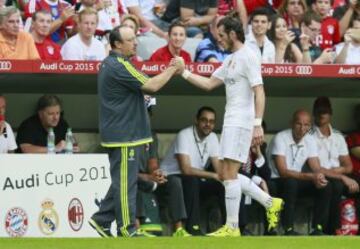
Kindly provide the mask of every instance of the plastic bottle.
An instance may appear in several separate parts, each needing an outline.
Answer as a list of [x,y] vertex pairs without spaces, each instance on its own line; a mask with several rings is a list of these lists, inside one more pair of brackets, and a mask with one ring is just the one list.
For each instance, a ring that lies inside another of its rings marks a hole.
[[66,136],[66,138],[65,143],[66,141],[65,148],[65,153],[68,154],[72,154],[73,152],[73,143],[74,139],[73,138],[73,134],[71,128],[68,128],[67,131]]
[[53,129],[54,128],[49,128],[48,132],[47,141],[47,153],[50,154],[54,154],[56,153],[55,148],[55,135]]

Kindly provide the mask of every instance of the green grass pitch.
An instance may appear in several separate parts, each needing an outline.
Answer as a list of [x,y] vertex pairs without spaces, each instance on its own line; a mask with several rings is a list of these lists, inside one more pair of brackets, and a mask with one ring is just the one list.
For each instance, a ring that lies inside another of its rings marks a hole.
[[152,238],[114,238],[110,239],[94,238],[75,238],[77,239],[57,238],[4,238],[0,239],[0,249],[225,249],[229,248],[244,249],[318,249],[322,248],[327,249],[360,249],[360,237],[337,237],[333,236],[315,237],[262,237],[253,237],[225,238],[211,238],[201,237],[179,238],[164,237]]

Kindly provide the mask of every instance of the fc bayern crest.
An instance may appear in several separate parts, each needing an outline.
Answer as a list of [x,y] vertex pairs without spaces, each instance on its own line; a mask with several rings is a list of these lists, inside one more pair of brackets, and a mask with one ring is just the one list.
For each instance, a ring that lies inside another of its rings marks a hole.
[[54,55],[54,47],[52,46],[47,46],[47,50],[50,55]]
[[41,205],[43,209],[40,214],[38,220],[38,224],[41,232],[45,234],[46,235],[50,235],[54,233],[57,229],[58,228],[59,220],[58,215],[54,208],[54,203],[53,201],[49,199],[45,199],[42,203]]
[[334,31],[335,29],[333,25],[328,25],[327,28],[328,33],[332,35],[334,34]]
[[72,230],[77,231],[79,231],[81,228],[83,224],[84,218],[84,213],[83,206],[81,202],[78,198],[73,198],[70,202],[68,208],[68,221],[70,226]]
[[22,237],[26,232],[28,228],[28,217],[26,213],[23,209],[18,207],[14,207],[9,210],[6,214],[5,221],[5,229],[8,234],[12,237]]

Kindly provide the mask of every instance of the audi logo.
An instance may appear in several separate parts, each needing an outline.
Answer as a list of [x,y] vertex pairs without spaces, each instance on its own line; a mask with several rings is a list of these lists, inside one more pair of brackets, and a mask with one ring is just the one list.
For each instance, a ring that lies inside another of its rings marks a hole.
[[12,67],[12,65],[10,61],[0,61],[0,71],[10,71]]
[[214,70],[214,65],[210,64],[200,64],[198,65],[197,66],[197,70],[199,73],[208,74],[212,73]]
[[296,66],[295,71],[297,74],[302,75],[308,75],[312,74],[313,70],[312,66],[306,65],[298,65],[300,66]]

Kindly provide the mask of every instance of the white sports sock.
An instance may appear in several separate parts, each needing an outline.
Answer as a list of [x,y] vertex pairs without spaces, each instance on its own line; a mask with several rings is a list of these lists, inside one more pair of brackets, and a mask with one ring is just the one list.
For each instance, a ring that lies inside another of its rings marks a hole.
[[230,227],[234,229],[238,229],[239,211],[241,196],[241,184],[239,179],[234,179],[232,180],[225,180],[223,183],[225,187],[225,200],[227,217],[226,218],[226,224]]
[[272,205],[272,197],[255,184],[251,179],[241,174],[238,174],[238,180],[240,180],[241,188],[241,190],[244,194],[249,196],[257,201],[263,206],[267,209],[271,207]]

